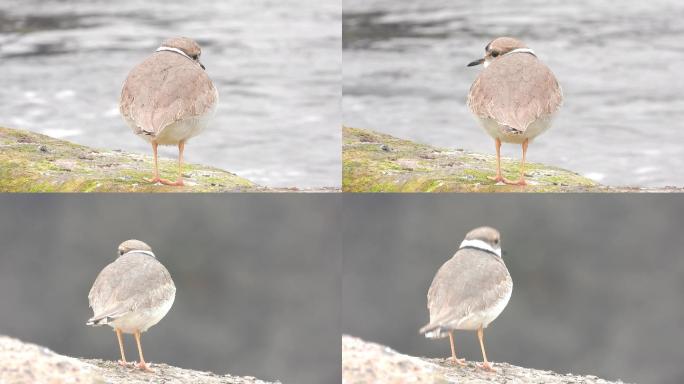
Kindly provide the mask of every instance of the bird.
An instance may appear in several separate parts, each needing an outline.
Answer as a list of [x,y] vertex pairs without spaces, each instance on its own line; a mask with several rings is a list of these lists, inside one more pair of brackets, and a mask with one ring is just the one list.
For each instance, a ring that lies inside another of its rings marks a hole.
[[[532,49],[528,48],[522,41],[511,37],[498,37],[486,45],[484,57],[468,64],[468,67],[484,64],[484,68],[472,84],[467,99],[467,106],[481,126],[495,141],[497,160],[496,176],[489,178],[497,182],[515,185],[526,185],[524,170],[527,150],[530,141],[551,127],[553,119],[563,102],[562,89],[557,79],[550,69],[540,61]],[[502,142],[522,145],[522,160],[520,168],[520,178],[516,181],[510,181],[503,176],[501,170],[501,155],[500,151]]]
[[158,261],[150,246],[139,240],[131,239],[119,244],[118,255],[115,261],[107,265],[98,275],[88,295],[89,304],[93,311],[93,315],[85,324],[93,326],[108,325],[114,329],[119,344],[121,356],[120,364],[127,365],[123,344],[123,333],[133,334],[137,345],[140,361],[136,367],[146,371],[153,371],[144,359],[141,343],[141,334],[159,322],[168,312],[172,306],[175,298],[176,288],[168,270]]
[[[163,41],[160,47],[150,56],[131,70],[123,85],[119,102],[120,113],[127,124],[137,136],[151,144],[154,157],[154,173],[153,178],[145,180],[151,183],[159,182],[166,185],[184,186],[182,173],[184,148],[188,140],[202,132],[214,114],[218,103],[218,92],[205,70],[204,65],[200,62],[201,48],[194,40],[184,37],[175,37]],[[157,150],[159,145],[176,145],[179,151],[178,162],[178,177],[175,182],[159,177]]]
[[453,362],[464,365],[466,360],[457,358],[454,343],[454,331],[459,330],[477,331],[484,362],[479,366],[485,370],[491,371],[495,370],[487,358],[484,343],[484,329],[501,314],[511,297],[513,286],[511,277],[501,255],[500,233],[495,229],[490,227],[479,227],[468,232],[454,256],[442,265],[434,277],[427,296],[427,305],[429,312],[429,323],[419,330],[428,338],[440,338],[449,337]]

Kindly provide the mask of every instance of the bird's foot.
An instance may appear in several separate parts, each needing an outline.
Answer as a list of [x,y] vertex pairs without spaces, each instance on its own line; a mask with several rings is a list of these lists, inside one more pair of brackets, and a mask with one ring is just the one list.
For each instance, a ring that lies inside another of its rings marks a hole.
[[118,364],[124,367],[129,367],[134,365],[134,363],[132,362],[122,361],[124,360],[118,360]]
[[465,358],[461,358],[461,359],[452,357],[448,360],[456,364],[461,366],[465,366],[467,365],[466,360]]
[[488,176],[487,178],[497,183],[505,183],[506,179],[500,174],[499,174],[495,176]]
[[169,180],[161,179],[160,182],[165,185],[172,186],[184,186],[184,183],[182,178],[179,178],[177,181],[173,182]]
[[490,372],[496,372],[496,370],[493,366],[493,365],[488,362],[485,362],[481,363],[476,363],[477,367],[485,371]]
[[158,177],[153,177],[155,178],[143,178],[144,180],[145,181],[152,184],[161,183],[163,183],[163,179],[162,179]]
[[151,366],[152,365],[147,363],[143,361],[138,363],[135,366],[139,369],[146,372],[154,372],[154,371],[151,367]]
[[527,184],[526,180],[523,178],[520,179],[516,181],[512,181],[507,179],[503,179],[503,182],[508,185],[515,185],[522,186],[526,186]]

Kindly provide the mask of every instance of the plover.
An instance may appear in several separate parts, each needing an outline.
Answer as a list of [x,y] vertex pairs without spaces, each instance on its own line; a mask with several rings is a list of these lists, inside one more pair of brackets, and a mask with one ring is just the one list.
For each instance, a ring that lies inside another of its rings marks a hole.
[[[218,101],[218,93],[200,61],[201,50],[198,44],[189,38],[179,37],[165,40],[155,53],[132,69],[123,85],[119,106],[121,115],[136,135],[151,143],[154,156],[154,177],[146,181],[179,186],[183,186],[182,168],[184,147],[187,141],[201,132],[214,114]],[[160,178],[157,161],[157,145],[177,145],[179,152],[178,162],[179,174],[175,182]]]
[[[526,154],[529,142],[549,128],[555,115],[562,103],[562,90],[556,78],[549,68],[538,59],[534,52],[519,40],[508,37],[499,37],[486,45],[484,58],[471,62],[468,66],[484,65],[485,69],[481,72],[472,85],[468,95],[467,105],[486,132],[495,140],[497,159],[497,174],[492,180],[509,184],[525,185],[524,169]],[[501,174],[500,151],[502,142],[522,144],[522,158],[519,181],[509,181]]]
[[480,227],[469,232],[452,258],[442,265],[436,274],[428,291],[427,300],[430,318],[430,322],[419,331],[428,338],[437,338],[450,337],[452,358],[456,363],[465,364],[463,359],[458,359],[455,351],[453,334],[455,330],[464,330],[477,331],[483,357],[482,369],[494,370],[486,355],[483,338],[484,329],[499,316],[509,301],[512,291],[512,279],[501,256],[500,234],[496,229],[489,227]]
[[127,240],[119,245],[117,259],[105,267],[98,275],[88,295],[89,303],[94,315],[87,321],[87,325],[97,326],[108,325],[114,328],[119,344],[121,356],[120,364],[127,365],[124,351],[122,333],[133,334],[136,340],[140,360],[138,367],[144,370],[151,370],[144,359],[140,340],[141,334],[160,321],[169,311],[174,301],[176,288],[168,271],[156,258],[150,247],[144,242],[137,240]]

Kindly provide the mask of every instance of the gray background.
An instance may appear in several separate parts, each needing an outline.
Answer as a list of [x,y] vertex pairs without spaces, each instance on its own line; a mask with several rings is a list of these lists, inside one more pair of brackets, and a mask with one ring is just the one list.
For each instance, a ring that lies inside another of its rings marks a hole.
[[[465,105],[468,89],[482,67],[466,68],[466,64],[483,56],[486,43],[498,36],[507,35],[522,38],[556,74],[563,88],[565,101],[553,127],[530,146],[527,158],[574,170],[609,185],[634,185],[647,186],[684,185],[684,173],[673,171],[684,168],[681,135],[684,118],[684,77],[680,75],[684,54],[684,2],[671,0],[627,1],[501,0],[463,1],[441,0],[402,1],[384,0],[344,0],[344,54],[343,105],[344,123],[351,126],[369,128],[439,146],[461,148],[495,154],[493,140],[479,127]],[[503,155],[521,158],[520,145],[503,145]]]
[[[345,195],[343,221],[344,243],[342,324],[343,332],[388,345],[404,353],[443,358],[450,354],[448,339],[428,341],[418,334],[418,329],[427,323],[426,294],[435,272],[455,252],[467,231],[481,225],[495,226],[501,231],[504,259],[514,280],[514,290],[507,308],[484,334],[489,359],[542,369],[598,375],[605,378],[644,383],[684,383],[684,301],[684,254],[684,203],[680,195],[435,195]],[[457,332],[456,343],[461,355],[471,360],[482,359],[475,332]]]
[[[203,133],[190,141],[185,152],[187,161],[221,167],[261,184],[272,186],[320,187],[340,185],[340,145],[341,5],[338,0],[311,1],[305,0],[204,1],[162,0],[123,0],[114,2],[102,0],[1,0],[0,5],[0,60],[2,64],[2,86],[0,90],[0,125],[32,130],[87,145],[152,154],[149,144],[133,135],[118,113],[118,99],[122,85],[129,71],[153,52],[165,38],[181,34],[196,39],[203,48],[202,61],[219,92],[220,102],[214,118]],[[178,149],[164,146],[161,150],[163,157],[176,158]]]
[[[92,314],[86,296],[99,271],[115,259],[118,243],[129,238],[138,238],[149,243],[159,259],[169,270],[177,287],[176,300],[168,315],[143,335],[143,347],[147,361],[167,363],[187,368],[281,380],[285,383],[327,383],[340,382],[340,283],[341,264],[339,212],[339,197],[332,195],[96,195],[5,195],[0,196],[0,333],[37,343],[67,355],[116,360],[119,356],[116,338],[110,327],[91,328],[84,324]],[[126,336],[127,358],[138,360],[133,337]]]

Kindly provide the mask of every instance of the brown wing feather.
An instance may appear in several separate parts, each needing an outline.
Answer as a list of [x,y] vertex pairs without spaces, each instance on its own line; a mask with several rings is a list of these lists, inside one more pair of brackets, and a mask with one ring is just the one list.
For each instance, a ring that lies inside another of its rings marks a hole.
[[477,77],[470,90],[467,103],[472,113],[479,117],[493,119],[502,125],[508,126],[520,131],[525,131],[531,123],[543,115],[550,115],[556,112],[560,108],[562,101],[562,91],[557,80],[549,68],[534,56],[523,53],[515,53],[497,59]]
[[131,70],[123,86],[120,99],[120,112],[125,118],[134,122],[143,134],[157,135],[167,126],[183,117],[201,115],[211,108],[217,100],[218,94],[209,77],[197,64],[178,54],[171,52],[157,52]]
[[113,313],[120,315],[133,311],[140,307],[149,307],[175,293],[175,288],[168,270],[152,256],[136,254],[120,256],[116,261],[108,265],[100,272],[93,285],[88,296],[89,302],[95,314],[93,318],[107,316]]
[[442,326],[448,327],[462,319],[470,313],[484,310],[492,306],[509,292],[512,287],[512,281],[503,260],[485,252],[468,249],[461,249],[440,268],[435,276],[428,292],[428,307],[430,314],[430,324],[423,329]]

